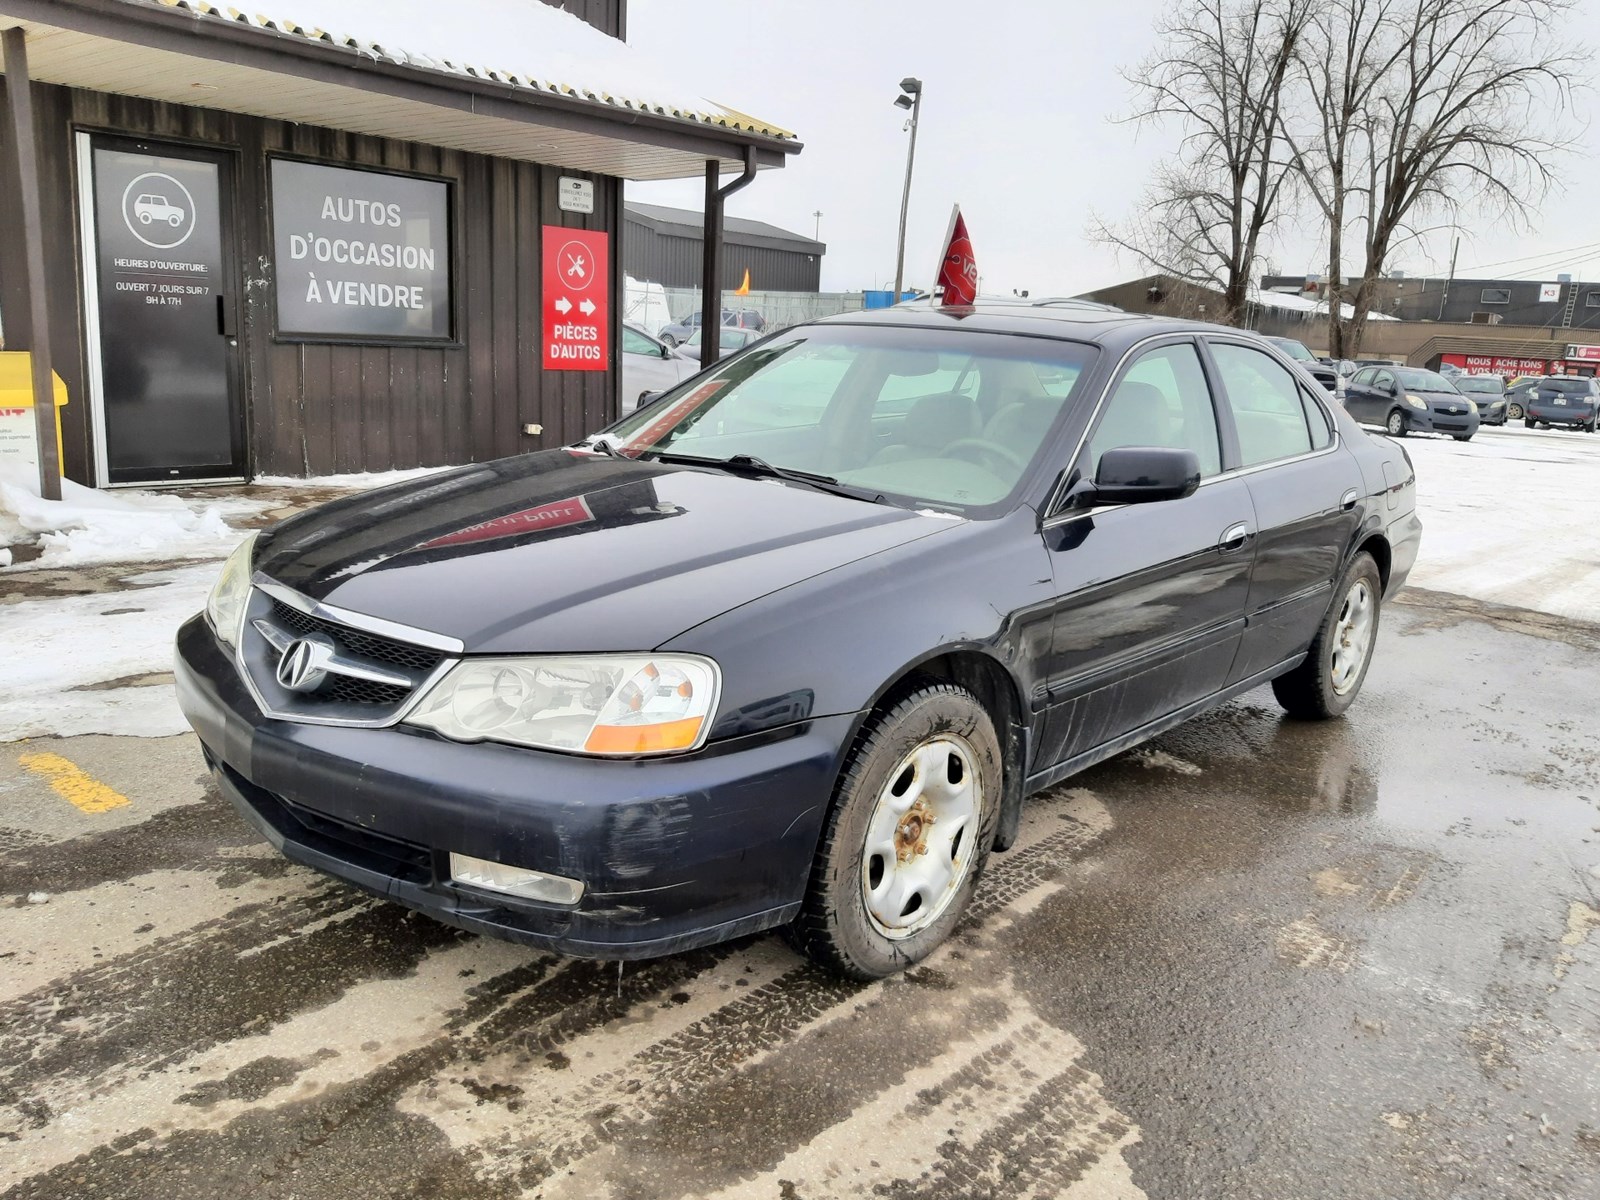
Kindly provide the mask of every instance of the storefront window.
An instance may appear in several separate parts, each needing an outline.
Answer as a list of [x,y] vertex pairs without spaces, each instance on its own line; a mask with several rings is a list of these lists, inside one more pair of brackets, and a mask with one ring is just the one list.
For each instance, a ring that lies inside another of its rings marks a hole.
[[334,167],[275,158],[270,162],[278,328],[281,337],[344,341],[372,340],[447,341],[452,337],[450,185],[446,182],[365,170]]

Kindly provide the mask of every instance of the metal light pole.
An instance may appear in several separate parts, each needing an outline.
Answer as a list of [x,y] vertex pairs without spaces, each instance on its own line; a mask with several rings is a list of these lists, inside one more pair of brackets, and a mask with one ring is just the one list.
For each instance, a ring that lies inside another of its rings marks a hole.
[[913,170],[922,85],[921,81],[913,77],[907,77],[900,82],[901,94],[893,101],[896,106],[910,110],[910,138],[900,218],[894,289],[892,304],[898,304],[903,291],[903,271],[908,204]]

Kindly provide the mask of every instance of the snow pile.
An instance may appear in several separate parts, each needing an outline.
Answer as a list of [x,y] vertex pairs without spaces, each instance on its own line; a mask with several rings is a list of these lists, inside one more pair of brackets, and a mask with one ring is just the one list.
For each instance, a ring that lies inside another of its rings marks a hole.
[[182,733],[188,730],[169,682],[139,686],[140,677],[170,673],[177,626],[200,610],[220,568],[214,563],[129,575],[119,590],[14,602],[0,607],[5,633],[7,685],[0,693],[0,742],[28,737],[103,734],[156,737]]
[[1600,623],[1600,525],[1590,512],[1600,491],[1600,439],[1588,434],[1506,428],[1483,428],[1468,444],[1438,437],[1410,437],[1403,442],[1415,465],[1423,533],[1419,557],[1408,581],[1415,586]]
[[422,467],[375,472],[306,477],[280,476],[258,476],[252,481],[259,486],[302,488],[330,488],[348,490],[369,490],[427,476],[452,467]]
[[364,54],[421,69],[486,78],[558,94],[574,94],[600,103],[746,127],[765,124],[704,97],[688,73],[648,50],[614,39],[560,8],[530,0],[454,0],[449,4],[429,4],[396,0],[286,0],[266,14],[232,9],[227,17],[215,6],[196,0],[176,0],[193,12],[216,19],[230,19],[352,47]]
[[[43,568],[113,562],[225,556],[243,535],[228,526],[225,515],[247,515],[265,509],[267,502],[235,499],[225,505],[209,504],[197,510],[180,497],[128,491],[97,491],[63,479],[61,501],[41,500],[36,478],[14,467],[0,467],[0,546],[39,541],[44,553],[26,567]],[[4,567],[12,555],[6,550]]]

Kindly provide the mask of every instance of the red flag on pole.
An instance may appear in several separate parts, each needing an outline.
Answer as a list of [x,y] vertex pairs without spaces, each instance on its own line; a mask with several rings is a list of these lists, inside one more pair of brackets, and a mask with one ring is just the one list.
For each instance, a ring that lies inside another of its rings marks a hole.
[[978,285],[978,272],[970,239],[958,205],[952,208],[951,222],[937,277],[937,285],[943,289],[941,305],[945,307],[969,307],[976,301]]

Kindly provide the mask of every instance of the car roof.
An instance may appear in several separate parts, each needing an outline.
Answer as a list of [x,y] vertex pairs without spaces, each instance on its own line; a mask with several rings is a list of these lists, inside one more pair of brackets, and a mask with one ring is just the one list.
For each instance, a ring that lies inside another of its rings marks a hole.
[[1092,342],[1131,342],[1166,333],[1242,334],[1259,337],[1250,331],[1205,322],[1125,312],[1088,302],[1056,300],[1030,301],[1020,299],[1014,302],[989,302],[962,308],[945,308],[926,301],[907,302],[888,308],[844,313],[819,319],[815,324],[934,329],[1013,334]]

